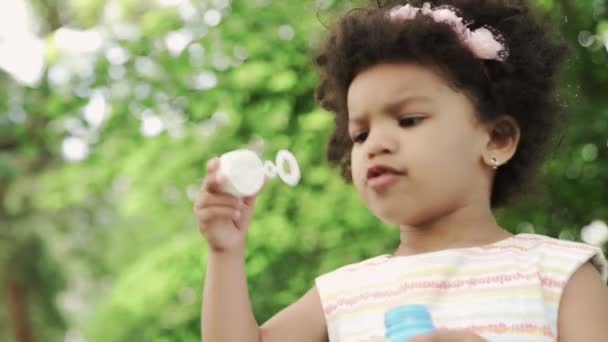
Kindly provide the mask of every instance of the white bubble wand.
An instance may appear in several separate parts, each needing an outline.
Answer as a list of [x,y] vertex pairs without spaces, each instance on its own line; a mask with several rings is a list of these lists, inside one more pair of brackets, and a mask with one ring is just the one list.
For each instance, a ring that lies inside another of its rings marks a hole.
[[[269,178],[274,178],[278,175],[284,183],[291,186],[295,186],[300,180],[301,176],[299,166],[295,157],[292,153],[285,149],[278,151],[274,164],[271,160],[262,161],[255,152],[247,149],[238,149],[223,154],[220,158],[219,174],[225,178],[224,191],[238,197],[251,196],[257,193],[263,187],[265,175]],[[288,164],[288,171],[285,170],[285,164]]]

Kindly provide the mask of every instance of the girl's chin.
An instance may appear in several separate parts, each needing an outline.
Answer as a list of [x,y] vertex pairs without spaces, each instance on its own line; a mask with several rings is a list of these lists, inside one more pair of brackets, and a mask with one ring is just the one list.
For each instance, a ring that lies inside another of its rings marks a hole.
[[382,203],[374,202],[368,207],[373,214],[386,224],[393,225],[414,225],[423,222],[432,217],[433,213],[419,206],[414,207],[410,204],[404,203]]
[[386,224],[393,225],[401,225],[409,221],[408,217],[409,217],[408,213],[402,208],[398,208],[397,210],[376,210],[379,208],[375,208],[372,212],[382,221]]

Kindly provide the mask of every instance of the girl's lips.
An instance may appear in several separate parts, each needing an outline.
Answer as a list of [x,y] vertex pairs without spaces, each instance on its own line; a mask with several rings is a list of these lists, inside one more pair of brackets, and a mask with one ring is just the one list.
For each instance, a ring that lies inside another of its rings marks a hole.
[[369,179],[382,175],[384,173],[402,174],[402,172],[388,165],[381,164],[377,164],[368,168],[367,171],[366,178]]
[[401,174],[391,173],[387,172],[375,177],[369,178],[367,181],[369,187],[375,190],[380,190],[387,187],[392,184],[398,181],[402,175]]

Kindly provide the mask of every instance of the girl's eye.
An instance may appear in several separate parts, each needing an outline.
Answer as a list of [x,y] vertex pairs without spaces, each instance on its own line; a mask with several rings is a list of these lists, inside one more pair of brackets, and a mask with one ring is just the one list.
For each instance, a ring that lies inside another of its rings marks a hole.
[[415,117],[412,116],[408,117],[404,117],[399,119],[399,122],[400,126],[405,127],[411,127],[417,125],[417,124],[425,119],[424,117]]
[[[402,127],[412,127],[417,125],[417,124],[425,119],[425,117],[420,116],[416,117],[414,116],[410,116],[408,117],[403,117],[399,119],[399,125]],[[368,132],[362,132],[357,134],[351,139],[355,143],[362,143],[366,140],[368,136]]]
[[356,134],[352,139],[354,143],[360,143],[364,142],[367,137],[368,133],[366,132],[361,132],[363,133]]

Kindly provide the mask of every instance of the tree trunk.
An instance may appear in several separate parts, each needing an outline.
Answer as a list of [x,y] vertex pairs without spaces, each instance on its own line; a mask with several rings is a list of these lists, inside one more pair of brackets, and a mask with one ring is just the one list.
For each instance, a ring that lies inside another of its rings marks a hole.
[[10,281],[5,292],[6,301],[9,311],[9,319],[11,320],[13,333],[15,342],[30,342],[31,339],[28,321],[27,308],[27,290],[14,281]]

